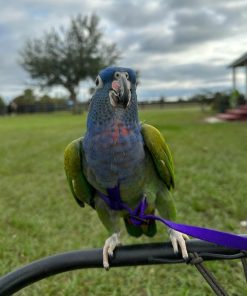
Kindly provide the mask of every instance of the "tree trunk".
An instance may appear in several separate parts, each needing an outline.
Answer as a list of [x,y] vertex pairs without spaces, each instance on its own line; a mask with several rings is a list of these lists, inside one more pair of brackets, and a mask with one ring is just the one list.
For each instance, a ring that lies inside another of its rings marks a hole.
[[70,95],[70,99],[74,104],[75,106],[77,102],[77,95],[75,90],[76,89],[72,87],[72,88],[69,89]]
[[82,114],[82,111],[78,103],[77,98],[77,93],[75,89],[75,87],[71,86],[68,89],[68,90],[70,94],[70,99],[73,103],[73,108],[72,110],[73,114]]

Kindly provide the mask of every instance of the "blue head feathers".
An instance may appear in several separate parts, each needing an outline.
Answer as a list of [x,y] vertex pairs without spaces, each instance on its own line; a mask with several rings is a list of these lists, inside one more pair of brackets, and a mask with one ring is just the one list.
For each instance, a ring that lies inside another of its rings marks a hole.
[[88,129],[93,128],[100,128],[112,124],[117,120],[122,122],[126,125],[134,124],[138,123],[137,107],[136,84],[136,72],[129,68],[119,67],[109,67],[100,71],[95,81],[96,89],[91,101],[87,124]]
[[136,84],[136,75],[135,71],[130,68],[120,67],[107,67],[99,72],[99,75],[104,83],[105,83],[112,80],[114,76],[114,73],[118,71],[119,72],[127,72],[129,74],[129,78],[131,82],[131,83]]

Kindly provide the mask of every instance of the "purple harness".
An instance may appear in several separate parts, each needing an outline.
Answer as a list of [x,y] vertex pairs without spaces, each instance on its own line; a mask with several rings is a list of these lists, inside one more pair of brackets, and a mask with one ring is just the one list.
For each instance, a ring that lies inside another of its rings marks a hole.
[[119,185],[115,187],[107,190],[108,195],[106,195],[98,191],[99,195],[112,210],[120,211],[122,210],[126,210],[129,214],[130,221],[135,225],[147,224],[149,219],[146,218],[145,211],[148,205],[146,199],[147,198],[143,198],[136,208],[133,210],[124,203],[122,201],[120,194]]
[[108,195],[98,192],[99,195],[111,209],[116,211],[125,210],[129,213],[129,217],[132,223],[135,225],[147,224],[151,220],[156,220],[161,222],[170,228],[193,237],[213,243],[226,247],[241,250],[247,250],[247,237],[240,236],[235,234],[224,232],[212,229],[204,228],[196,226],[176,223],[164,219],[159,216],[153,215],[148,215],[144,213],[148,205],[145,196],[134,210],[133,210],[124,203],[122,202],[120,194],[119,185],[115,187],[107,190]]

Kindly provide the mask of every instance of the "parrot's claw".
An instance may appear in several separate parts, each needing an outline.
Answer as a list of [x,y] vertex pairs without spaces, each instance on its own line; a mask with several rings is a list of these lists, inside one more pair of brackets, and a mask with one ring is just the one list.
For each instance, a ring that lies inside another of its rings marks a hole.
[[173,248],[174,251],[177,255],[178,251],[178,246],[180,247],[182,255],[182,256],[186,261],[188,258],[188,254],[186,245],[185,240],[187,240],[190,238],[185,234],[184,234],[172,229],[169,229],[168,231]]
[[117,246],[121,245],[120,238],[120,234],[118,233],[114,233],[113,235],[106,239],[103,249],[103,267],[107,270],[109,270],[109,256],[112,257],[114,251]]

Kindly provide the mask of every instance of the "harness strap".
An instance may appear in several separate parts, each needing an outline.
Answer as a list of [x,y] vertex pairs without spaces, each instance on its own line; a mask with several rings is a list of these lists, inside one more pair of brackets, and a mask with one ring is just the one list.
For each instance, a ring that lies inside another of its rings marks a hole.
[[117,211],[122,210],[126,210],[129,214],[131,221],[134,225],[140,225],[145,223],[149,223],[150,220],[155,220],[159,221],[170,228],[193,237],[219,245],[230,248],[247,251],[247,238],[236,234],[225,232],[220,231],[213,229],[205,228],[191,225],[175,223],[175,222],[168,220],[156,215],[145,214],[145,210],[147,209],[148,205],[147,201],[145,197],[143,197],[137,207],[133,211],[125,202],[124,204],[122,200],[120,195],[119,184],[115,187],[107,190],[108,196],[98,191],[99,195],[111,209]]

